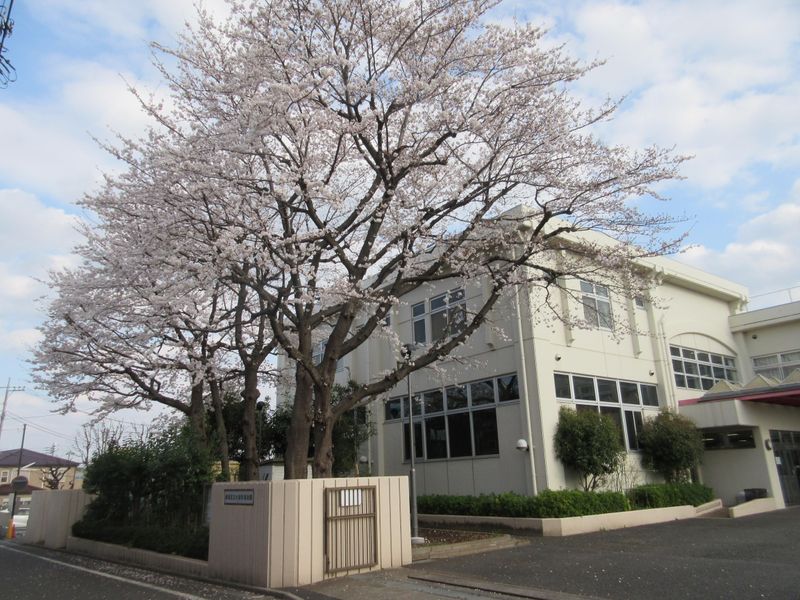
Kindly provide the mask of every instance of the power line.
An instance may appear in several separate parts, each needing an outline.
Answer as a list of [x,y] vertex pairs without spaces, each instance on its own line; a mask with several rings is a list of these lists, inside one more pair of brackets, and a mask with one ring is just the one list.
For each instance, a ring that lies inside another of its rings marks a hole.
[[14,414],[9,411],[8,414],[9,418],[21,423],[25,424],[34,429],[43,433],[68,440],[73,439],[69,436],[64,434],[48,428],[39,424],[35,423],[30,423],[23,417]]

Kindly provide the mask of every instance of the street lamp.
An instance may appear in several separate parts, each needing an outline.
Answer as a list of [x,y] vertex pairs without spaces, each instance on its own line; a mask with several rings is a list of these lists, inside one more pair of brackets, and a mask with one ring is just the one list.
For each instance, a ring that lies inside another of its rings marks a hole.
[[[410,445],[410,482],[411,504],[412,544],[423,544],[425,539],[419,536],[418,525],[416,478],[415,459],[416,452],[415,431],[413,417],[413,399],[411,383],[410,370],[406,377],[408,397],[409,415]],[[412,352],[422,346],[415,343],[402,345],[402,353],[409,362]]]

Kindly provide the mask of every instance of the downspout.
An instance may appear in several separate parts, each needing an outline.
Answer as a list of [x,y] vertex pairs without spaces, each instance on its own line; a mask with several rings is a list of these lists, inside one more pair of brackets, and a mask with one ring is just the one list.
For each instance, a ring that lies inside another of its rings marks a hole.
[[[525,429],[529,447],[527,453],[528,453],[530,477],[530,488],[533,496],[538,494],[536,475],[535,458],[535,450],[530,413],[531,407],[531,399],[528,390],[528,373],[524,343],[524,335],[522,323],[522,304],[520,296],[522,284],[518,282],[514,297],[517,316],[516,321],[519,350],[519,354],[521,363],[520,370],[521,393],[525,401],[523,407]],[[513,251],[513,257],[516,261],[516,246]]]

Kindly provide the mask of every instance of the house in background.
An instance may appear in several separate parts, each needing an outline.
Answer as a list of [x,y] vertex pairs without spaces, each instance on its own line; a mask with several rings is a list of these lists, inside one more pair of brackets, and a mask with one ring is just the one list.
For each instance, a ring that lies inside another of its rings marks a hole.
[[[565,279],[546,303],[542,290],[523,285],[494,308],[490,323],[478,330],[456,354],[436,367],[418,371],[370,406],[377,433],[365,450],[371,474],[388,475],[408,474],[411,451],[411,423],[413,419],[418,494],[477,494],[510,491],[533,495],[545,489],[578,488],[578,480],[555,456],[553,439],[561,407],[598,411],[616,421],[627,451],[627,468],[613,484],[620,488],[658,480],[658,475],[643,468],[637,437],[644,421],[662,410],[683,411],[703,429],[708,446],[700,475],[728,505],[736,502],[739,491],[759,487],[779,505],[800,502],[784,481],[800,464],[800,414],[797,399],[758,403],[752,399],[721,399],[719,390],[733,390],[770,368],[769,378],[800,365],[800,302],[762,311],[746,312],[747,292],[744,287],[666,258],[641,260],[658,282],[647,297],[618,297],[599,281]],[[402,343],[426,344],[448,334],[448,322],[456,322],[481,301],[485,292],[480,283],[451,280],[410,293],[395,307],[388,321],[393,333]],[[399,358],[385,338],[377,335],[341,361],[338,380],[375,381]],[[716,444],[720,435],[748,430],[753,442]],[[278,388],[278,402],[291,402],[291,388]],[[281,356],[278,364],[291,370],[295,366]],[[576,316],[589,327],[570,326]],[[629,333],[614,332],[614,325],[621,323]]]
[[41,489],[81,489],[82,481],[78,471],[79,463],[66,459],[26,449],[0,450],[0,510],[6,509],[12,493],[11,482],[17,475],[17,469],[20,465],[20,475],[28,479],[27,489],[18,494],[19,503],[29,502],[32,492]]

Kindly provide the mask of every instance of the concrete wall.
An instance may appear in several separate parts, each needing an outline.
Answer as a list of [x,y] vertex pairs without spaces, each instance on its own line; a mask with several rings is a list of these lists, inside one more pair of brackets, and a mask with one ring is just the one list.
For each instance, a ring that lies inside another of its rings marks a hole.
[[[396,568],[411,562],[410,526],[408,482],[406,477],[367,477],[264,482],[218,483],[212,489],[209,555],[209,577],[263,587],[283,587],[307,585],[334,576],[325,572],[325,552],[324,489],[360,486],[377,486],[377,532],[378,564],[375,568],[337,573],[336,576],[383,568]],[[252,504],[242,505],[224,504],[225,491],[252,491]]]
[[68,536],[66,540],[66,550],[73,553],[86,555],[105,560],[139,566],[149,569],[195,578],[208,578],[208,565],[206,561],[194,559],[173,555],[167,555],[142,549]]
[[82,517],[93,497],[82,490],[47,490],[33,492],[30,514],[24,542],[31,544],[43,544],[49,548],[56,549],[65,548],[67,537],[71,535],[72,525]]
[[736,492],[748,488],[766,488],[768,496],[775,499],[779,509],[785,506],[774,453],[766,448],[765,441],[770,438],[770,430],[800,431],[800,410],[793,407],[728,400],[701,403],[683,407],[681,411],[702,428],[738,425],[755,428],[755,448],[705,451],[701,471],[703,482],[713,488],[717,497],[721,498],[726,505],[734,505]]

